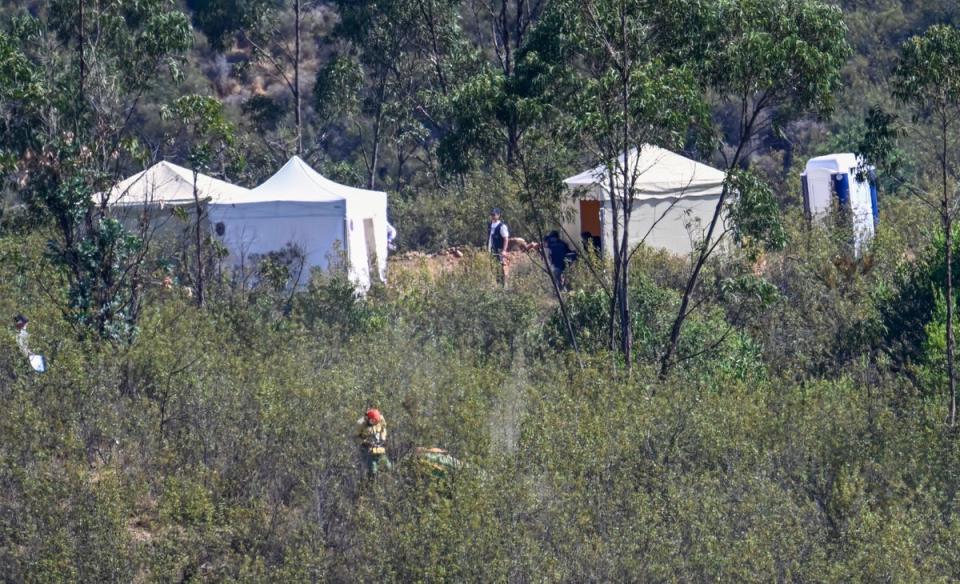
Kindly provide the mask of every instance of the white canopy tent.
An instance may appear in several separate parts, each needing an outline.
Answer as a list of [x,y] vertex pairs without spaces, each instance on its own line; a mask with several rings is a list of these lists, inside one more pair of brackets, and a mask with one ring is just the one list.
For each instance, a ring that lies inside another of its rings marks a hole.
[[[193,171],[165,161],[161,162],[122,181],[109,191],[107,204],[112,207],[139,207],[155,205],[160,207],[190,205],[194,204],[194,178]],[[198,172],[196,179],[197,193],[201,201],[217,200],[222,197],[240,198],[248,194],[249,190]],[[100,194],[94,196],[96,202],[101,204]]]
[[235,263],[239,263],[252,254],[262,254],[283,249],[289,243],[304,253],[306,270],[313,267],[329,268],[340,264],[341,259],[348,261],[350,278],[363,290],[369,288],[374,273],[383,281],[386,275],[387,241],[386,193],[353,188],[333,182],[319,174],[298,157],[294,156],[276,173],[261,185],[245,193],[235,192],[218,197],[210,203],[210,217]]
[[[173,211],[178,208],[193,207],[198,201],[202,208],[208,208],[210,202],[225,197],[241,197],[249,193],[248,189],[199,173],[194,177],[193,171],[166,161],[162,161],[125,179],[108,191],[93,195],[94,204],[110,207],[113,216],[121,221],[129,230],[141,233],[151,241],[152,245],[175,248],[189,237],[192,241],[194,221],[181,219],[183,215]],[[195,209],[187,211],[187,217],[195,217]],[[196,201],[194,197],[194,180],[196,180]],[[210,225],[200,225],[207,231]]]
[[[631,218],[629,243],[632,247],[643,241],[650,247],[664,249],[676,254],[689,254],[702,236],[712,217],[721,194],[725,176],[724,172],[653,145],[644,145],[640,150],[632,149],[628,154],[628,172],[636,178],[633,210]],[[571,237],[588,235],[598,240],[604,253],[611,254],[613,237],[612,212],[609,181],[605,164],[564,180],[572,192],[567,204],[568,218],[563,225],[564,231]],[[615,172],[614,189],[622,189],[623,176]],[[615,168],[622,168],[625,160],[622,155]]]
[[[283,250],[289,243],[304,253],[305,277],[313,267],[329,268],[347,260],[351,279],[363,290],[369,288],[373,273],[385,281],[387,253],[386,193],[353,188],[333,182],[319,174],[298,157],[293,157],[274,175],[254,190],[241,187],[199,173],[196,178],[197,196],[208,211],[209,221],[229,252],[227,261],[242,266],[250,256]],[[163,161],[124,180],[108,192],[106,204],[126,222],[135,223],[147,208],[153,217],[163,216],[162,226],[176,226],[178,222],[169,220],[171,208],[194,205],[194,176],[191,170]],[[184,226],[180,222],[180,230],[164,227],[168,237],[181,237]],[[103,193],[94,196],[96,204],[102,204]]]

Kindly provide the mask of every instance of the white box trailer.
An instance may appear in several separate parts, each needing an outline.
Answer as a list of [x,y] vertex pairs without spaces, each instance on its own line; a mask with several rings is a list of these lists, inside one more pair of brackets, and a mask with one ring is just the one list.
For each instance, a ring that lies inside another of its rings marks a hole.
[[821,222],[828,218],[834,218],[852,229],[855,252],[858,256],[864,244],[872,238],[879,223],[879,212],[875,168],[862,165],[854,153],[842,153],[816,157],[809,160],[801,177],[805,213],[811,222]]

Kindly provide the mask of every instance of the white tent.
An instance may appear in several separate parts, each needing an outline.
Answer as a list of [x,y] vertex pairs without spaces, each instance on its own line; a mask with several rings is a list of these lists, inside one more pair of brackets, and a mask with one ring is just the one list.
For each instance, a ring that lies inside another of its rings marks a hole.
[[210,203],[210,217],[235,263],[240,263],[252,254],[262,254],[283,249],[288,244],[294,245],[305,254],[305,268],[319,267],[326,269],[344,259],[349,263],[350,278],[361,288],[366,290],[370,285],[373,273],[385,280],[387,252],[386,193],[353,188],[330,181],[311,168],[296,155],[263,184],[247,192],[232,192],[216,198]]
[[[309,269],[316,266],[326,269],[344,259],[349,262],[350,277],[361,289],[368,289],[373,272],[383,281],[386,272],[387,240],[386,194],[343,186],[323,177],[298,157],[294,157],[266,182],[251,190],[199,173],[196,178],[197,191],[201,204],[206,206],[210,222],[229,252],[228,262],[242,266],[253,256],[282,250],[290,243],[305,252],[304,279],[309,276]],[[171,208],[194,205],[194,176],[191,170],[163,161],[124,180],[108,192],[106,202],[125,223],[134,226],[147,208],[164,238],[184,237],[187,226],[172,219]],[[97,205],[102,203],[103,193],[93,196]]]
[[[190,205],[194,204],[194,177],[192,171],[166,161],[161,162],[122,181],[108,192],[107,205],[114,207],[138,207],[156,205],[160,207]],[[217,200],[222,197],[236,198],[245,196],[249,190],[203,174],[199,172],[196,178],[197,193],[201,201]],[[96,203],[101,203],[101,193],[94,196]]]
[[[238,198],[248,194],[249,190],[200,173],[194,178],[193,171],[165,161],[163,161],[122,181],[107,192],[93,194],[94,204],[109,206],[113,216],[121,221],[129,230],[140,233],[150,239],[152,245],[177,247],[187,238],[192,239],[195,213],[192,209],[187,212],[188,221],[182,220],[183,215],[173,209],[195,206],[194,183],[196,177],[196,195],[202,208],[207,208],[211,202],[224,197]],[[209,225],[204,224],[201,228],[208,229]]]
[[[633,210],[630,225],[630,246],[637,245],[646,237],[645,242],[649,247],[665,249],[676,254],[690,254],[698,240],[702,239],[716,208],[725,178],[724,172],[653,145],[644,145],[639,152],[634,148],[628,153],[629,173],[636,177]],[[601,165],[563,181],[571,190],[571,196],[567,203],[568,218],[563,225],[564,231],[572,238],[586,234],[599,240],[603,253],[612,254],[613,227],[610,189],[606,165]],[[621,189],[623,182],[622,174],[614,174],[614,189]],[[622,155],[614,168],[622,168],[624,160]]]

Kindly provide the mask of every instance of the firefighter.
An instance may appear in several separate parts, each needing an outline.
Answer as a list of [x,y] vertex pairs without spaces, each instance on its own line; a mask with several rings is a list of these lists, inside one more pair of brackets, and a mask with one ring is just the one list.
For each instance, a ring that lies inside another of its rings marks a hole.
[[381,468],[389,470],[393,467],[387,455],[386,446],[387,432],[385,419],[379,410],[371,408],[357,422],[358,426],[357,435],[360,440],[360,444],[369,475],[375,476]]

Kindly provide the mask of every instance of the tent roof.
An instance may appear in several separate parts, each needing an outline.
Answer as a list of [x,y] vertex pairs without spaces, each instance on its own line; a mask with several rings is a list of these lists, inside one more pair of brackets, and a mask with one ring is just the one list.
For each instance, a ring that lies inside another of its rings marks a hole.
[[[148,204],[171,205],[193,204],[193,171],[166,161],[162,161],[122,181],[110,191],[108,205],[144,205]],[[248,189],[225,182],[201,173],[197,177],[197,185],[198,193],[202,199],[218,200],[222,198],[234,198],[241,197],[248,193]]]
[[279,170],[262,184],[236,198],[219,199],[216,203],[227,204],[270,202],[321,202],[348,201],[352,203],[360,203],[368,201],[372,204],[378,202],[386,207],[386,193],[355,188],[334,182],[326,178],[313,169],[298,156],[294,156]]
[[[387,193],[355,188],[339,184],[322,176],[298,157],[294,156],[276,173],[256,188],[249,189],[228,183],[203,174],[198,174],[197,186],[201,199],[208,199],[213,204],[226,205],[293,202],[307,203],[344,202],[355,211],[366,211],[371,215],[386,214]],[[180,205],[193,204],[193,171],[166,161],[163,161],[124,180],[111,190],[108,204],[113,205]]]
[[[654,145],[643,145],[639,152],[636,148],[629,151],[630,168],[637,169],[637,198],[652,198],[718,194],[725,177],[724,172]],[[605,193],[609,190],[606,165],[601,165],[564,180],[564,183],[572,187],[599,186]],[[621,154],[616,166],[622,166],[624,158]],[[622,177],[615,181],[619,187]]]

